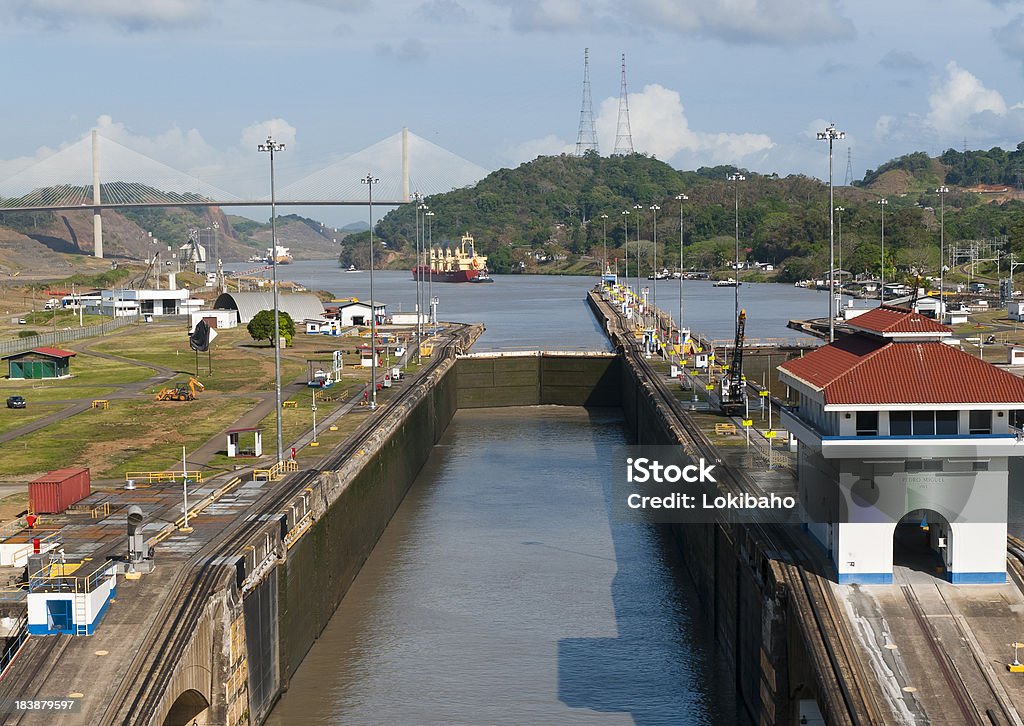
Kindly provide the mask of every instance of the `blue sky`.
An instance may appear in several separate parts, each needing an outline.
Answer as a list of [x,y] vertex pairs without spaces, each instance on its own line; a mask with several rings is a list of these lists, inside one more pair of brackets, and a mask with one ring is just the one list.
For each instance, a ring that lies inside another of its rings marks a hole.
[[835,175],[843,181],[849,145],[855,177],[896,155],[919,149],[936,154],[947,148],[1012,148],[1024,138],[1024,2],[1017,0],[860,0],[298,0],[6,0],[0,8],[0,35],[7,58],[6,102],[0,110],[0,180],[80,139],[97,125],[108,138],[226,189],[242,193],[263,182],[254,145],[270,131],[289,145],[278,176],[284,184],[408,127],[412,132],[488,169],[517,165],[540,154],[573,150],[580,113],[583,48],[589,47],[593,103],[602,154],[613,148],[619,89],[619,54],[626,53],[633,146],[683,169],[730,162],[753,170],[827,177],[827,148],[813,136],[831,120],[848,136],[836,145]]

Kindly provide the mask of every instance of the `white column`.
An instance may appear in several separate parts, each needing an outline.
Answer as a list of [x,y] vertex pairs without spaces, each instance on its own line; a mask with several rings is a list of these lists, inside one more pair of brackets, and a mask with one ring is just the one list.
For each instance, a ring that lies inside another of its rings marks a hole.
[[100,207],[101,202],[100,191],[100,161],[98,132],[94,129],[91,134],[92,150],[92,168],[93,174],[92,178],[94,211],[93,220],[94,242],[94,257],[103,258],[102,221]]

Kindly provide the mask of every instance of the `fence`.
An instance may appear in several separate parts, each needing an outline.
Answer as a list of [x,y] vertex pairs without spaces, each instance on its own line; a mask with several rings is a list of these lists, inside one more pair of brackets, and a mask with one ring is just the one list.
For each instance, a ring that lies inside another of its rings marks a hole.
[[96,336],[101,336],[130,324],[139,322],[140,316],[127,316],[113,318],[97,325],[67,328],[18,339],[5,341],[0,341],[0,354],[4,355],[26,351],[41,346],[51,346]]

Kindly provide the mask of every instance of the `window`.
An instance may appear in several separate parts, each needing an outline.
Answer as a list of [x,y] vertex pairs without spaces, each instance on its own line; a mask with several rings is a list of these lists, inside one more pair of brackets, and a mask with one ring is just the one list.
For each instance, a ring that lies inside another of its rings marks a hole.
[[958,411],[935,411],[935,433],[938,435],[949,435],[954,436],[958,434]]
[[933,411],[914,411],[912,415],[913,427],[913,435],[918,436],[935,435],[935,416]]
[[905,467],[906,471],[910,472],[915,471],[930,471],[935,472],[943,470],[943,464],[942,460],[919,460],[907,460]]
[[992,434],[992,414],[991,410],[969,411],[969,430],[970,434]]
[[889,414],[889,433],[893,436],[907,436],[911,435],[911,413],[906,411],[891,411]]
[[856,413],[856,436],[878,436],[878,412],[874,411],[860,411]]
[[989,461],[973,461],[972,464],[972,470],[976,472],[985,471],[989,470]]
[[958,419],[958,411],[890,411],[889,416],[889,432],[891,436],[954,436],[959,434]]

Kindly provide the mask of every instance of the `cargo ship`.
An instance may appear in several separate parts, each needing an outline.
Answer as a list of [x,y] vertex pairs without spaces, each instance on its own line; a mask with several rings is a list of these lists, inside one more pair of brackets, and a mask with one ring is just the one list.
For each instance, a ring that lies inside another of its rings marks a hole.
[[267,249],[266,260],[268,264],[280,264],[290,264],[293,260],[289,248],[278,245]]
[[422,280],[430,279],[440,282],[488,282],[492,281],[488,274],[487,265],[487,257],[476,253],[474,239],[467,233],[461,237],[460,244],[456,247],[430,250],[428,264],[422,264],[412,270],[414,280],[419,276]]

